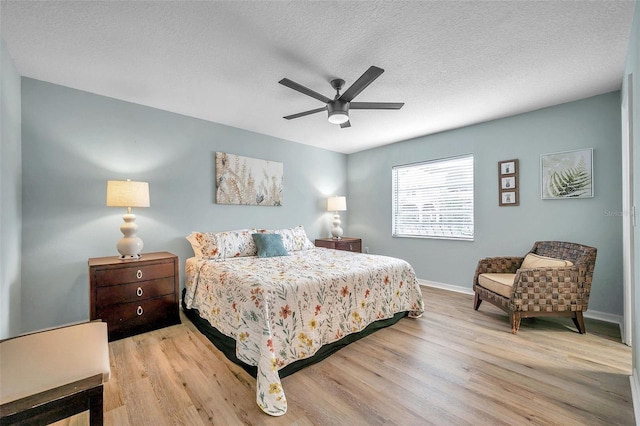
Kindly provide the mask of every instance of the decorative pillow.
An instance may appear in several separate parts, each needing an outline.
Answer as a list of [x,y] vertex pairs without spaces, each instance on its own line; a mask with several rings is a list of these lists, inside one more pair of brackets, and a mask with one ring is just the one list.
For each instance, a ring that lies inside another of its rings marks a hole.
[[532,253],[528,253],[525,257],[521,266],[519,267],[522,269],[550,268],[558,268],[562,267],[573,266],[572,262],[568,260],[559,259],[548,257],[542,256]]
[[282,236],[283,245],[288,252],[295,251],[312,249],[316,247],[314,245],[307,236],[303,226],[300,225],[293,228],[272,230],[262,229],[257,231],[258,233],[265,234],[278,234]]
[[192,231],[192,233],[185,237],[189,242],[196,257],[202,257],[201,253],[200,244],[197,239],[196,236],[197,232],[196,231]]
[[286,256],[289,254],[283,245],[283,241],[281,235],[273,233],[255,233],[252,235],[257,251],[258,257],[265,258],[279,256]]
[[251,234],[255,232],[255,229],[243,229],[232,231],[203,233],[199,232],[193,232],[185,238],[191,243],[194,254],[198,257],[205,257],[217,259],[221,259],[235,257],[256,256],[256,247]]

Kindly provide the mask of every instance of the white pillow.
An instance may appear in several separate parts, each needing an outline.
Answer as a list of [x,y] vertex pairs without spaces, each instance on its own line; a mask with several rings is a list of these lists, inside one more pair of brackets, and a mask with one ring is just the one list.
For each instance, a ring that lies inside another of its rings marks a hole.
[[202,240],[201,233],[195,231],[191,231],[193,232],[186,237],[186,238],[189,242],[196,257],[202,257],[201,243],[199,242]]
[[252,235],[257,230],[253,229],[243,229],[231,231],[202,233],[194,231],[189,235],[186,238],[191,244],[193,250],[196,257],[204,257],[216,259],[251,256],[256,256],[257,250]]

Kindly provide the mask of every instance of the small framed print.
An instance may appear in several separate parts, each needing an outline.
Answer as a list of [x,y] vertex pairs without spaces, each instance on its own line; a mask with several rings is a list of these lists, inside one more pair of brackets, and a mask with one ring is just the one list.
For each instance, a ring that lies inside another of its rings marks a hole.
[[506,191],[501,193],[501,201],[502,205],[507,205],[514,204],[516,201],[516,195],[514,191]]
[[506,175],[515,173],[515,162],[518,160],[509,160],[500,163],[500,174],[502,175]]
[[501,188],[499,189],[507,190],[514,189],[515,187],[515,177],[511,176],[513,177],[502,177],[501,180]]
[[499,206],[519,206],[519,191],[518,168],[518,160],[515,159],[498,162],[498,184]]

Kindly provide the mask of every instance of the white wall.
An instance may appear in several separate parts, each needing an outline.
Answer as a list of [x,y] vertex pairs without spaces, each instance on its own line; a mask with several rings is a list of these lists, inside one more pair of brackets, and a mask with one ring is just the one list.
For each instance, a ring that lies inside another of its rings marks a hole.
[[[22,320],[25,331],[86,319],[89,313],[87,258],[116,255],[116,242],[122,236],[119,229],[125,209],[106,207],[106,180],[130,178],[149,182],[151,207],[134,210],[139,228],[138,234],[144,241],[144,252],[169,251],[179,255],[181,265],[193,253],[185,237],[192,231],[218,231],[249,227],[280,228],[304,225],[312,239],[329,235],[332,217],[326,210],[326,196],[346,192],[346,155],[142,106],[27,78],[22,78],[23,136],[23,187]],[[215,180],[214,157],[216,151],[281,162],[284,167],[284,204],[280,207],[219,205],[214,202]]]
[[[640,207],[640,53],[640,7],[636,1],[634,16],[634,21],[632,26],[622,90],[627,90],[627,75],[633,74],[633,91],[632,95],[633,113],[631,125],[633,129],[633,138],[632,143],[634,172],[633,179],[635,208]],[[634,406],[637,424],[640,424],[640,226],[636,226],[634,231],[635,257],[633,261],[635,269],[634,312],[632,336],[633,370],[631,381],[634,400]]]
[[[621,120],[619,91],[603,95],[463,128],[398,143],[350,155],[348,159],[348,177],[350,220],[350,234],[361,238],[370,251],[404,258],[413,265],[419,278],[440,283],[471,289],[473,276],[478,260],[483,257],[505,255],[524,255],[537,240],[563,240],[594,246],[598,251],[588,310],[621,316],[623,311],[622,296],[622,272],[621,168]],[[391,166],[460,155],[469,153],[474,154],[475,216],[475,238],[474,242],[410,238],[392,238],[391,233]],[[582,199],[542,200],[540,196],[540,155],[584,148],[594,148],[594,197]],[[515,207],[498,207],[498,161],[519,159],[520,206]]]
[[21,155],[21,80],[4,41],[0,39],[0,100],[1,104],[0,113],[1,140],[0,149],[0,339],[20,333],[21,278],[20,271],[21,233],[21,172],[22,168]]

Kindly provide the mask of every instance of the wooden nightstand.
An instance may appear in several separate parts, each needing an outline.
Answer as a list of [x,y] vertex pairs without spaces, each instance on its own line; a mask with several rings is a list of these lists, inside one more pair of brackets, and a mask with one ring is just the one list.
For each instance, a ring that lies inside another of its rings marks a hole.
[[109,341],[180,323],[179,312],[179,277],[178,256],[167,252],[142,254],[139,260],[121,260],[117,257],[92,258],[88,260],[90,287],[90,320],[100,319],[107,322]]
[[362,240],[359,238],[346,237],[342,237],[340,240],[331,238],[316,239],[315,242],[316,247],[320,247],[362,253]]

